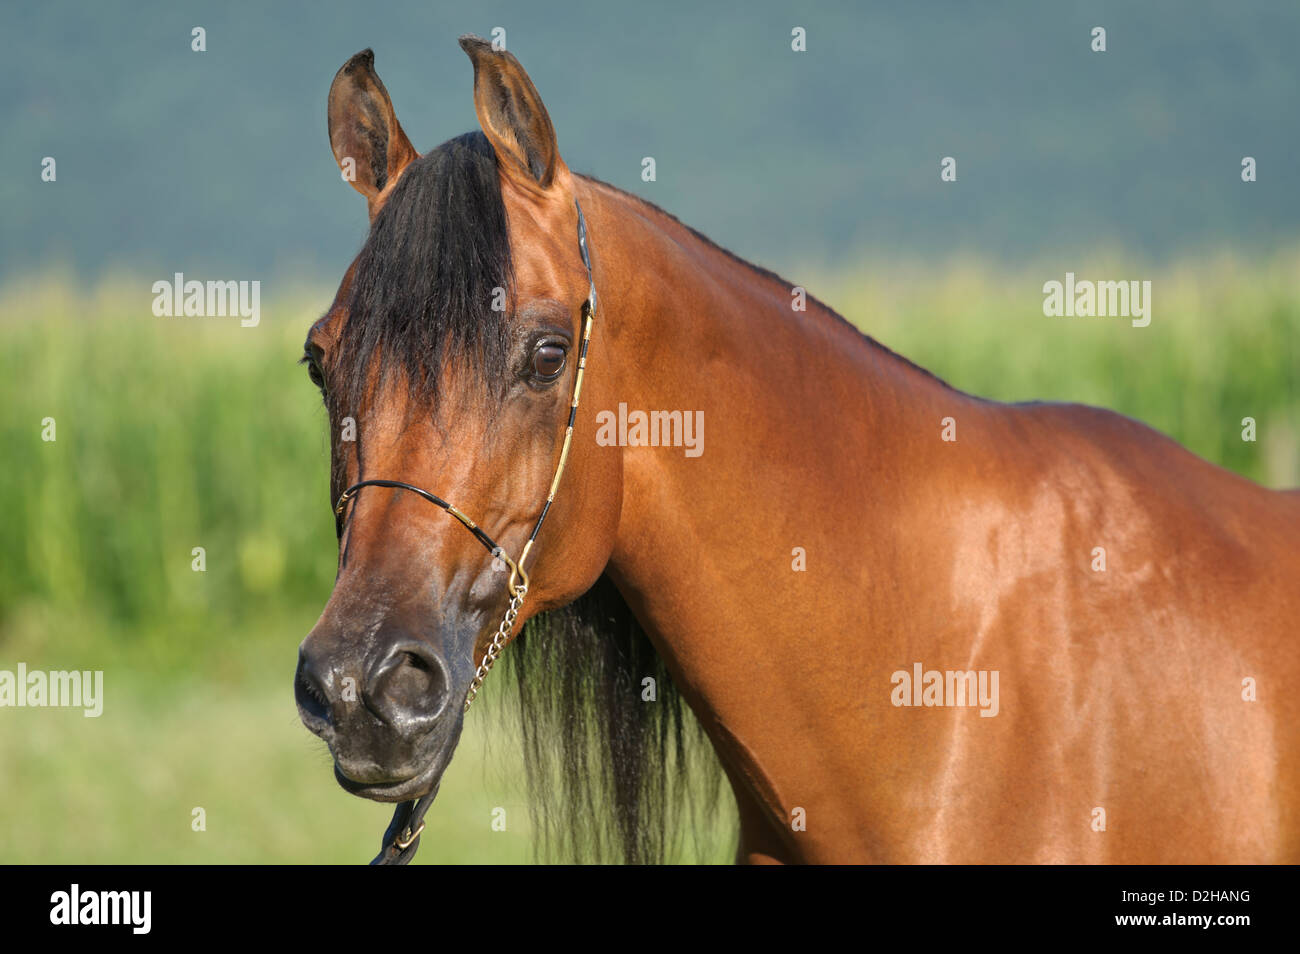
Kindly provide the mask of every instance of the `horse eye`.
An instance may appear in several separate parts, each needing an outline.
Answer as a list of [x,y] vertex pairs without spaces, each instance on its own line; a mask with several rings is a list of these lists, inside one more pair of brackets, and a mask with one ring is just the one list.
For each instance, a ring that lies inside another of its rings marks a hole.
[[310,380],[319,388],[323,388],[324,382],[322,373],[317,363],[313,360],[308,360],[308,372]]
[[532,360],[533,371],[538,377],[546,379],[554,379],[563,369],[565,364],[566,352],[562,346],[555,344],[543,344],[535,350]]

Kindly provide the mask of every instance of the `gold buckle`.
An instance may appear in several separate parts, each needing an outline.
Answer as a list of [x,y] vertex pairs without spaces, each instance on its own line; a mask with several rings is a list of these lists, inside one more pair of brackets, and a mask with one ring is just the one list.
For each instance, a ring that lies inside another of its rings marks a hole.
[[351,498],[351,491],[345,491],[340,497],[334,510],[336,517],[341,516],[348,502]]
[[[511,568],[511,573],[507,583],[508,592],[513,597],[522,597],[522,591],[526,591],[529,585],[529,579],[528,575],[521,566],[507,556],[503,551],[501,555]],[[520,582],[520,586],[515,585],[517,578]]]
[[527,573],[523,568],[523,564],[527,561],[529,552],[534,542],[531,538],[525,544],[517,563],[503,553],[503,556],[511,567],[511,575],[507,584],[508,593],[513,597],[522,596],[516,584],[516,578],[520,579],[522,583],[522,588],[525,592],[530,584],[530,579]]
[[395,840],[394,844],[401,850],[406,850],[419,836],[425,828],[425,821],[421,820],[420,825],[412,835],[409,827],[403,832],[404,838]]

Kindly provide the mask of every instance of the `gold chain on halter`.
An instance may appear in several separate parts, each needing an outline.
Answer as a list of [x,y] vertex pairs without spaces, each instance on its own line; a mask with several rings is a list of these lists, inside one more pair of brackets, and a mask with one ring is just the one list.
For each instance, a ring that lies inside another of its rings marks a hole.
[[463,710],[468,711],[491,668],[499,657],[510,638],[518,613],[523,603],[527,590],[526,584],[519,586],[511,597],[509,606],[503,619],[494,635],[469,687]]

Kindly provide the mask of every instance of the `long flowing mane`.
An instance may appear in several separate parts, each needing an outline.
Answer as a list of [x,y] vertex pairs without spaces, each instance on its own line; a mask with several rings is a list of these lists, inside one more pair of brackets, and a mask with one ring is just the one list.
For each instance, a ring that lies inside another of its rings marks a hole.
[[[505,667],[512,673],[530,795],[530,809],[541,855],[581,861],[661,862],[673,858],[690,835],[698,853],[707,850],[723,774],[705,735],[672,681],[664,663],[612,581],[603,575],[588,592],[572,604],[532,618],[504,656]],[[647,686],[654,686],[654,699],[647,699]]]

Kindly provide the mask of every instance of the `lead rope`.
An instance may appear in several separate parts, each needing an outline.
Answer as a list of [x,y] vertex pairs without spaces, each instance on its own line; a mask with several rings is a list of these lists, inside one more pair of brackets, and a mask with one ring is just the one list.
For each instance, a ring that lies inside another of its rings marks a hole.
[[[462,711],[468,712],[487,676],[511,639],[516,621],[530,586],[525,564],[555,497],[567,463],[597,305],[597,298],[587,241],[586,223],[579,203],[574,199],[577,210],[579,249],[589,280],[589,294],[583,305],[584,324],[572,399],[560,457],[544,506],[518,560],[514,561],[459,510],[437,497],[410,485],[389,481],[367,481],[348,488],[335,509],[338,516],[354,491],[364,485],[396,486],[415,491],[448,511],[479,537],[493,552],[510,566],[511,573],[507,583],[510,603],[470,683]],[[409,863],[418,848],[418,840],[425,826],[424,816],[436,796],[437,788],[422,798],[400,803],[385,833],[380,852],[372,861],[371,865],[404,865]]]

